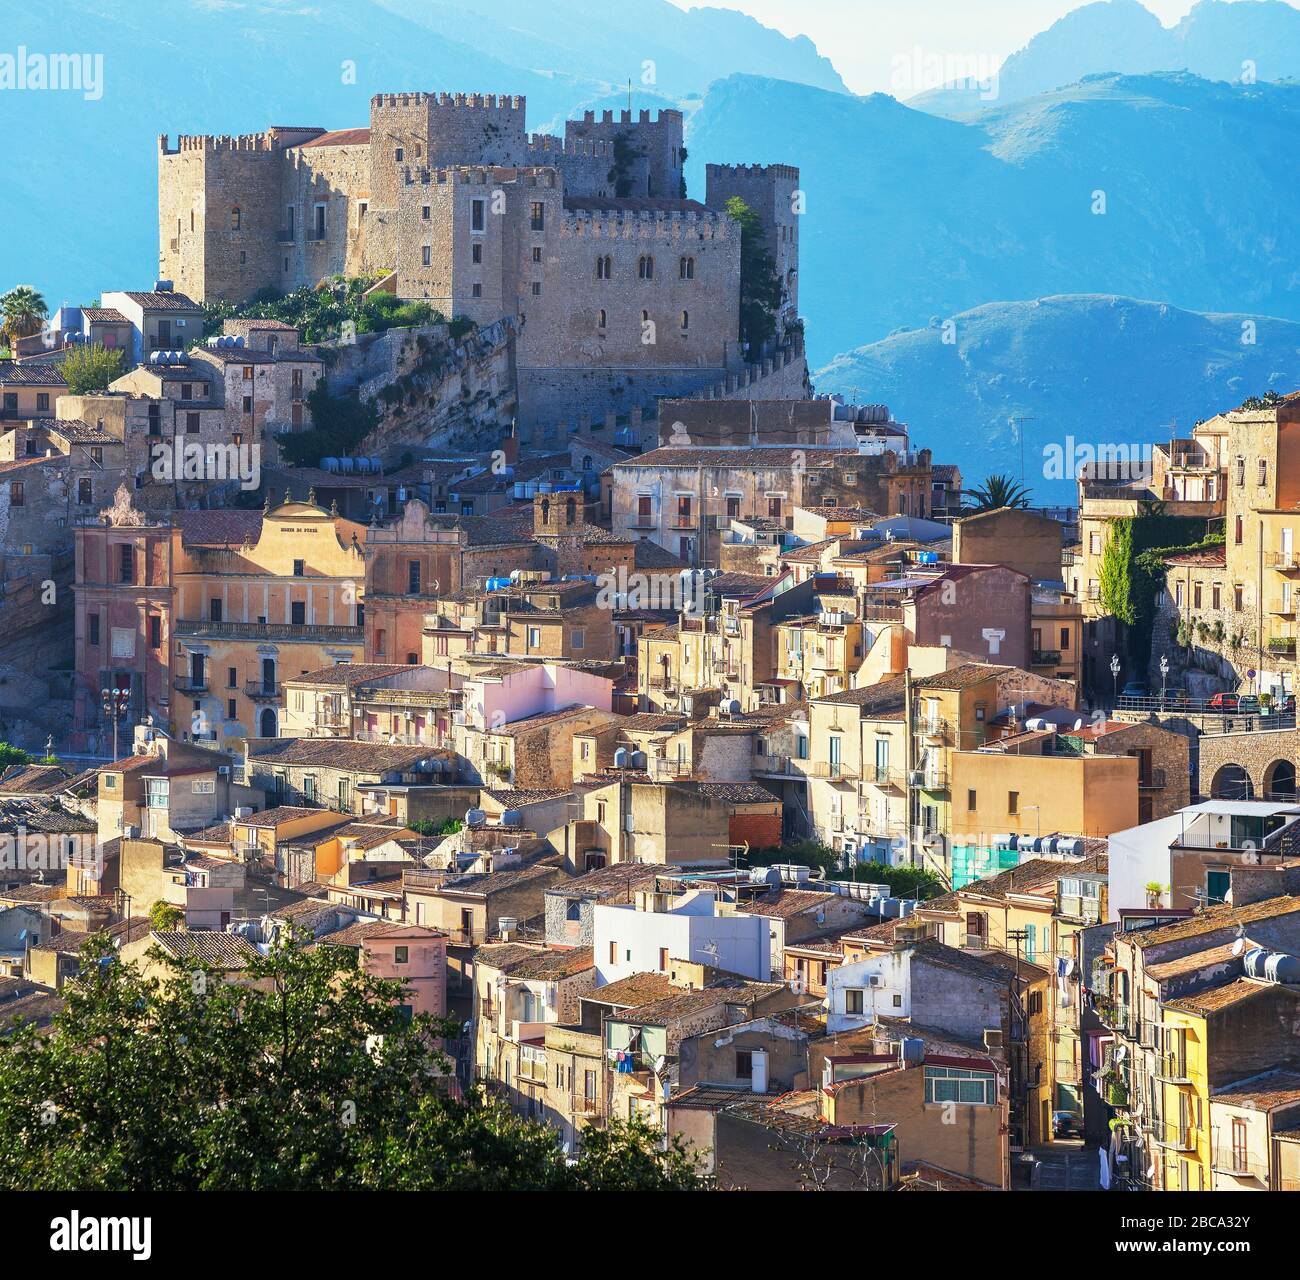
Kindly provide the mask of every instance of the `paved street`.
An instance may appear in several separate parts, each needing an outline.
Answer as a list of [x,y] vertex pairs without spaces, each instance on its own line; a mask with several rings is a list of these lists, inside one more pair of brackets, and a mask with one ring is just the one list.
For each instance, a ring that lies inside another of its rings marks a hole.
[[1079,1142],[1056,1143],[1050,1147],[1034,1149],[1032,1154],[1038,1163],[1031,1189],[1041,1191],[1064,1190],[1100,1190],[1099,1177],[1099,1158],[1095,1148],[1086,1148]]

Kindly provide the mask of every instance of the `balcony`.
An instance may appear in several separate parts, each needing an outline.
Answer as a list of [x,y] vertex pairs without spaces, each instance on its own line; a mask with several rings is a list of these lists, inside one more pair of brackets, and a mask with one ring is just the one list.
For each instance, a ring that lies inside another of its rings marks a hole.
[[207,675],[196,676],[188,674],[173,677],[173,687],[179,692],[190,694],[206,693],[209,688]]
[[291,228],[281,229],[277,232],[277,242],[281,244],[290,244],[295,242],[296,236],[295,230]]
[[570,1112],[576,1116],[595,1116],[598,1111],[597,1099],[593,1097],[575,1095],[570,1098]]
[[1300,572],[1300,555],[1293,551],[1277,551],[1268,553],[1267,562],[1271,568],[1282,573],[1291,573]]
[[861,613],[862,620],[868,622],[902,622],[904,618],[904,606],[896,604],[874,603],[868,602],[862,606]]
[[1246,1150],[1216,1141],[1212,1144],[1211,1167],[1214,1172],[1238,1178],[1255,1180],[1268,1183],[1271,1176],[1269,1161],[1265,1158],[1253,1156]]
[[1190,1083],[1185,1056],[1182,1052],[1157,1053],[1154,1060],[1153,1073],[1158,1080],[1172,1084]]
[[359,626],[333,625],[306,623],[264,623],[196,621],[181,620],[175,625],[176,638],[298,641],[302,642],[335,641],[361,645],[364,641],[364,628]]
[[1139,776],[1139,790],[1160,790],[1166,787],[1166,774],[1163,768],[1153,768],[1144,776]]
[[858,771],[852,766],[839,762],[816,761],[810,763],[809,774],[813,777],[838,782],[855,781],[858,777]]
[[274,683],[268,683],[261,681],[256,681],[245,684],[245,695],[254,700],[273,700],[281,697],[282,689]]
[[675,530],[679,530],[688,531],[696,529],[698,525],[698,519],[692,516],[679,514],[671,518],[668,524],[668,528]]
[[1154,1121],[1147,1128],[1154,1144],[1166,1150],[1185,1152],[1196,1150],[1196,1128],[1189,1124]]
[[941,740],[945,737],[948,726],[947,720],[939,717],[928,717],[918,721],[917,726],[917,733],[924,738],[937,740]]
[[1031,654],[1031,665],[1038,666],[1057,666],[1062,662],[1061,650],[1044,650],[1034,649]]

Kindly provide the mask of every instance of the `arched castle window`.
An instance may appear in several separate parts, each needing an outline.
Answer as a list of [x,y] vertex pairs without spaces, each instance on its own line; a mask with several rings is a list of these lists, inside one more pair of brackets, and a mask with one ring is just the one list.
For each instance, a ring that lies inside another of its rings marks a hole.
[[576,523],[576,501],[572,498],[568,498],[565,504],[565,513],[566,525],[571,526]]
[[549,499],[545,499],[541,502],[542,524],[549,524],[550,504]]
[[608,255],[602,255],[597,257],[596,262],[596,279],[608,279],[612,278],[612,258]]
[[607,315],[606,310],[602,309],[597,312],[597,327],[602,330],[606,328],[607,324]]
[[680,327],[683,332],[689,329],[689,311],[682,310],[680,317]]
[[639,258],[638,267],[638,275],[640,279],[645,280],[653,279],[653,274],[654,268],[653,257],[649,255],[643,255]]
[[685,256],[680,259],[679,266],[679,272],[680,278],[689,280],[694,278],[694,258],[689,256]]
[[232,208],[230,218],[231,230],[236,231],[240,230],[241,224],[241,211],[240,207],[236,206]]

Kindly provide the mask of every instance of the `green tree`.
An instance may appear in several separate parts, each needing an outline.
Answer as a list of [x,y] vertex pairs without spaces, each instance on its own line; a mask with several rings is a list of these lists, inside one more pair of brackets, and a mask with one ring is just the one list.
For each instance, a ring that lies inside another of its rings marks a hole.
[[357,448],[378,423],[378,412],[373,402],[363,402],[357,395],[335,396],[329,389],[325,378],[318,380],[306,399],[314,421],[312,427],[304,431],[280,433],[278,437],[282,455],[291,466],[318,466],[322,457],[347,455]]
[[0,770],[7,769],[15,765],[26,765],[32,763],[32,758],[29,753],[8,743],[0,742]]
[[974,513],[1009,508],[1025,509],[1030,506],[1030,494],[1028,489],[1005,474],[995,474],[986,478],[983,485],[967,490],[967,496],[976,499],[971,509]]
[[48,315],[48,307],[42,295],[30,285],[19,285],[0,296],[0,315],[3,319],[0,329],[0,337],[10,347],[16,339],[32,335],[40,332]]
[[81,395],[103,390],[121,373],[123,353],[119,350],[111,350],[96,343],[70,348],[62,362],[61,371],[67,383],[70,394]]
[[741,263],[739,327],[742,340],[748,344],[751,357],[756,356],[763,345],[776,334],[776,321],[782,301],[782,283],[773,257],[768,248],[761,218],[741,197],[733,196],[726,203],[724,211],[741,226]]
[[694,1161],[677,1143],[660,1150],[644,1127],[614,1124],[607,1136],[586,1138],[582,1155],[571,1165],[551,1128],[516,1117],[502,1102],[477,1089],[463,1102],[447,1095],[436,1037],[454,1035],[456,1024],[410,1013],[402,1004],[402,984],[365,973],[349,948],[283,943],[249,959],[245,982],[228,982],[200,964],[180,962],[155,949],[152,973],[122,961],[102,935],[81,949],[81,974],[64,987],[65,1004],[45,1036],[18,1022],[0,1042],[0,1188],[37,1190],[612,1189],[630,1185],[668,1189],[702,1186]]
[[185,917],[182,909],[174,905],[158,900],[153,903],[148,912],[148,919],[152,929],[158,931],[169,931],[178,929],[183,925]]

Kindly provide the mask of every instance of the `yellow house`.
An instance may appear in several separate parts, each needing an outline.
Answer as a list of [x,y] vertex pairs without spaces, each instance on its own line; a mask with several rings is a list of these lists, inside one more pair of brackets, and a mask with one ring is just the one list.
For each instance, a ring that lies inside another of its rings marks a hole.
[[1213,992],[1164,1004],[1162,1022],[1152,1028],[1155,1039],[1152,1085],[1155,1108],[1149,1119],[1156,1168],[1152,1176],[1153,1189],[1205,1191],[1213,1186],[1210,1156],[1208,1044],[1209,1039],[1208,1018],[1204,1011],[1206,999],[1214,1000]]
[[363,659],[364,526],[339,518],[309,498],[306,502],[290,500],[264,514],[255,542],[250,534],[241,548],[181,546],[176,557],[174,630],[177,646],[172,662],[176,729],[181,735],[220,742],[234,738],[279,736],[284,704],[283,680],[342,662]]

